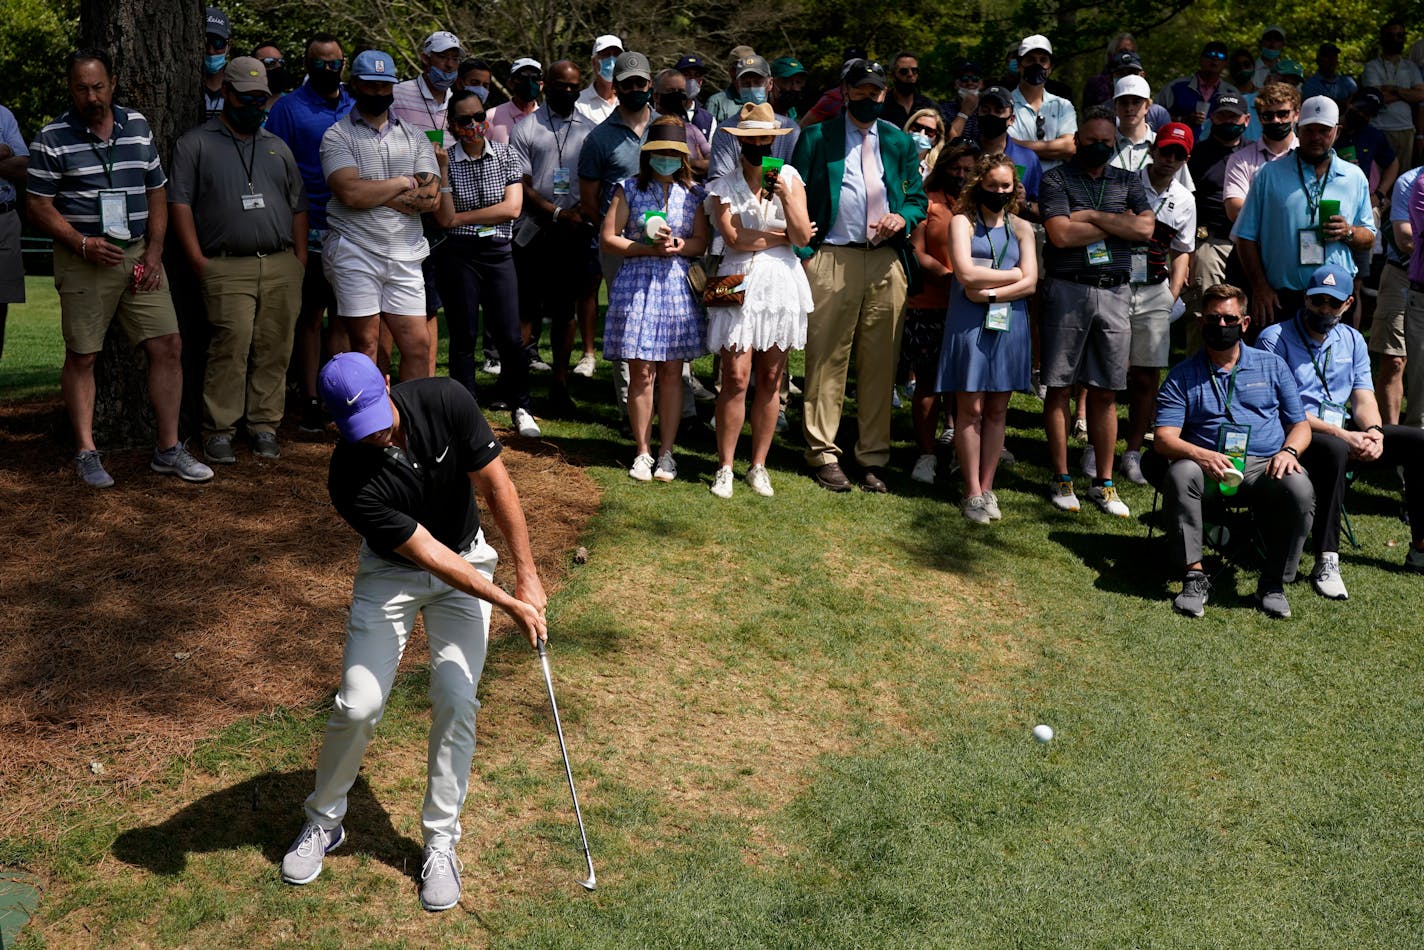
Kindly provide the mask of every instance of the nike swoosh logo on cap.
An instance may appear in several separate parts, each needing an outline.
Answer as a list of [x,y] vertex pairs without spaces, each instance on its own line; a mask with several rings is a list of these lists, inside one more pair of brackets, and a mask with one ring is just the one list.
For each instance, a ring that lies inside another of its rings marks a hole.
[[364,389],[359,391],[353,396],[345,401],[348,406],[353,405],[356,400],[364,393]]
[[435,460],[437,464],[441,463],[448,453],[450,448],[448,444],[445,449]]

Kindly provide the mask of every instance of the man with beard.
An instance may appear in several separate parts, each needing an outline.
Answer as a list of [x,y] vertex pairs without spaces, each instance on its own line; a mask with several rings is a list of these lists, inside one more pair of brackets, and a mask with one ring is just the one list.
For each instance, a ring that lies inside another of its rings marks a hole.
[[1042,291],[1040,342],[1046,432],[1053,474],[1049,489],[1051,503],[1060,510],[1074,512],[1080,509],[1067,463],[1068,402],[1075,386],[1087,386],[1088,436],[1095,453],[1090,497],[1103,512],[1126,519],[1130,513],[1113,484],[1112,471],[1117,433],[1116,392],[1126,388],[1131,339],[1129,283],[1134,245],[1148,241],[1154,233],[1155,217],[1139,173],[1108,165],[1117,137],[1114,113],[1097,105],[1088,111],[1077,134],[1074,159],[1045,173],[1040,190],[1040,208],[1048,240],[1044,250],[1046,285]]
[[1014,117],[1008,134],[1019,144],[1033,151],[1038,157],[1045,173],[1073,157],[1078,123],[1076,111],[1070,101],[1045,91],[1045,86],[1052,69],[1052,45],[1042,34],[1026,37],[1019,45],[1019,83],[1012,93]]
[[920,72],[917,55],[908,51],[902,51],[896,54],[891,67],[892,88],[881,115],[882,120],[901,128],[908,122],[910,116],[923,109],[937,110],[937,103],[920,93]]
[[300,303],[308,230],[307,202],[297,164],[284,142],[262,127],[264,103],[271,93],[262,64],[252,57],[237,57],[227,65],[225,83],[227,103],[222,114],[185,134],[175,146],[169,204],[174,234],[202,288],[211,331],[203,393],[205,458],[216,464],[234,464],[232,442],[238,422],[245,418],[253,454],[266,460],[281,457],[277,436],[285,403],[286,375]]
[[1256,176],[1233,231],[1242,265],[1252,285],[1252,319],[1262,327],[1290,318],[1302,308],[1305,289],[1316,269],[1326,263],[1336,264],[1355,274],[1354,251],[1371,247],[1376,233],[1368,181],[1358,168],[1338,157],[1333,150],[1339,118],[1335,101],[1323,96],[1308,100],[1302,107],[1298,127],[1300,145],[1290,157],[1267,164]]
[[1405,26],[1398,19],[1387,22],[1380,30],[1380,56],[1365,64],[1360,85],[1379,89],[1385,105],[1372,124],[1385,133],[1404,168],[1413,167],[1415,138],[1413,116],[1414,107],[1424,101],[1424,76],[1413,61],[1402,55],[1406,44]]
[[177,438],[182,387],[181,338],[162,262],[163,241],[167,228],[166,180],[147,120],[138,112],[113,104],[114,78],[110,57],[102,50],[82,49],[70,54],[65,63],[72,108],[42,129],[31,146],[27,180],[31,223],[54,242],[54,278],[61,302],[61,327],[66,351],[60,386],[76,442],[75,469],[90,487],[105,488],[115,483],[103,466],[93,438],[94,366],[111,322],[117,317],[134,346],[143,346],[148,358],[147,386],[158,429],[158,442],[149,467],[194,483],[212,479],[212,469],[192,457]]
[[1383,424],[1370,375],[1370,362],[1364,338],[1356,329],[1340,321],[1352,305],[1351,273],[1336,265],[1324,265],[1312,273],[1303,308],[1292,319],[1264,329],[1256,345],[1281,357],[1293,373],[1313,438],[1300,459],[1314,487],[1318,507],[1312,537],[1316,562],[1311,581],[1317,592],[1330,599],[1345,600],[1349,596],[1341,574],[1338,554],[1342,504],[1347,483],[1346,468],[1402,468],[1413,544],[1406,556],[1405,568],[1424,572],[1424,429]]
[[1242,338],[1250,322],[1243,290],[1222,283],[1205,289],[1200,329],[1206,345],[1200,353],[1172,368],[1158,393],[1154,449],[1143,458],[1144,474],[1162,491],[1168,516],[1173,559],[1186,569],[1181,592],[1172,604],[1182,614],[1201,618],[1211,588],[1203,568],[1203,496],[1225,490],[1248,504],[1268,549],[1255,596],[1264,613],[1278,619],[1291,616],[1283,585],[1294,580],[1315,507],[1315,494],[1299,460],[1311,443],[1311,432],[1292,373],[1280,356],[1243,345]]

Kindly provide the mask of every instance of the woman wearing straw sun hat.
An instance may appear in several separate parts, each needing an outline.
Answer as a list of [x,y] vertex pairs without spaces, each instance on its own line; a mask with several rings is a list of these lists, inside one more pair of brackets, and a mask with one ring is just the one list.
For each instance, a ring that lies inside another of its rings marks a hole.
[[724,499],[732,496],[732,461],[745,416],[745,398],[755,359],[756,386],[752,414],[752,464],[745,477],[754,492],[767,497],[773,493],[765,465],[779,410],[779,392],[789,350],[805,348],[807,314],[814,308],[809,283],[791,245],[807,246],[813,233],[807,209],[804,184],[795,168],[770,156],[774,139],[792,130],[781,126],[770,104],[745,103],[734,126],[723,126],[721,131],[736,138],[741,156],[736,169],[708,183],[709,210],[726,248],[718,274],[742,276],[743,297],[740,305],[709,307],[708,349],[721,355],[722,384],[715,410],[719,463],[710,491]]

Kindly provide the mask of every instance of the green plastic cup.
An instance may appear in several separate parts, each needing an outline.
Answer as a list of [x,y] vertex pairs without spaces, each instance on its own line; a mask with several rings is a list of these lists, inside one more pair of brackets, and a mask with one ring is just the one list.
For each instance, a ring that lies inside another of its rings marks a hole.
[[425,134],[428,140],[434,145],[442,145],[444,133],[440,130],[426,130]]
[[766,155],[762,160],[762,191],[771,192],[775,180],[785,163],[782,159]]

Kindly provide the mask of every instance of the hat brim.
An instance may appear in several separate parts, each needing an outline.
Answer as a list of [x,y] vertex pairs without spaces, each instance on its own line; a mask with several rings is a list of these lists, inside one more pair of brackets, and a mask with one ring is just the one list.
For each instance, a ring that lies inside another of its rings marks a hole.
[[642,78],[651,82],[652,78],[649,71],[640,68],[623,71],[614,75],[614,82],[621,82],[626,79],[633,78]]
[[363,75],[353,75],[352,79],[387,83],[395,85],[400,81],[396,78],[385,74],[365,74]]
[[253,81],[237,82],[229,81],[225,81],[227,85],[231,87],[236,93],[252,93],[259,92],[270,97],[271,91],[267,84]]
[[779,126],[773,128],[745,127],[737,126],[723,126],[720,130],[737,137],[782,136],[790,133],[792,129]]
[[393,426],[394,420],[390,400],[383,392],[383,398],[346,418],[336,417],[334,420],[342,437],[351,442],[357,442],[373,434]]
[[675,151],[690,158],[690,151],[685,140],[660,140],[643,142],[639,152],[668,151]]

